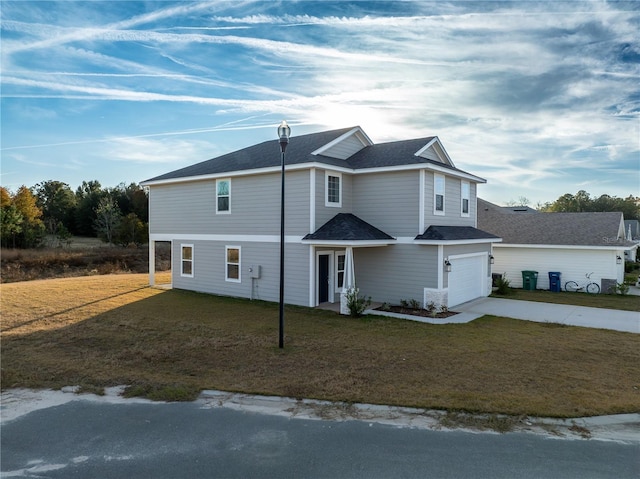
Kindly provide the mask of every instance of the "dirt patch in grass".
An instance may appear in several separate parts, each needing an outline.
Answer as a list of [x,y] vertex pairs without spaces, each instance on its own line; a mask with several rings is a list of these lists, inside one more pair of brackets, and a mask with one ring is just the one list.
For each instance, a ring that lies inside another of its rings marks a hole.
[[285,314],[285,349],[278,349],[278,304],[146,287],[147,276],[134,274],[72,278],[5,284],[0,286],[2,301],[2,388],[79,386],[84,390],[124,384],[132,386],[128,393],[163,399],[191,399],[204,388],[258,394],[418,407],[493,414],[570,417],[640,411],[640,335],[575,327],[554,328],[544,324],[488,316],[467,324],[433,325],[377,316],[356,319],[314,309],[287,306]]
[[499,298],[541,302],[582,306],[631,311],[640,311],[640,296],[630,295],[594,294],[570,292],[554,292],[542,290],[534,290],[512,289],[510,295],[500,295],[494,294],[491,296]]

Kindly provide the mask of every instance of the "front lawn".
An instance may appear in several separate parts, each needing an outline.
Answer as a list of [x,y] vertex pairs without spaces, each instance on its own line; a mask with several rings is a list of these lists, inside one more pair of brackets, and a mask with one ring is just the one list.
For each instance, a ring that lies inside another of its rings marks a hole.
[[553,292],[545,290],[534,290],[512,289],[511,294],[505,295],[492,294],[492,297],[510,299],[572,305],[591,307],[632,311],[640,311],[640,296],[631,295],[591,294],[580,292]]
[[640,411],[640,335],[492,317],[485,317],[467,324],[434,325],[375,316],[357,320],[330,312],[287,306],[285,316],[285,350],[278,349],[278,305],[174,290],[146,288],[146,275],[125,274],[2,284],[2,387],[58,388],[78,384],[85,390],[98,391],[101,387],[124,384],[131,386],[129,393],[161,399],[193,399],[203,388],[260,394],[480,412],[566,417],[634,412]]

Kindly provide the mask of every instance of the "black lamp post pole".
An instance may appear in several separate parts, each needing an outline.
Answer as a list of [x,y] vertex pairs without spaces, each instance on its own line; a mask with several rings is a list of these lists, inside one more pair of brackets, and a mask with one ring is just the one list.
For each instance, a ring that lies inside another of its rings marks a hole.
[[284,254],[285,232],[285,151],[289,141],[290,129],[284,120],[278,129],[280,139],[281,155],[281,183],[280,240],[280,274],[279,297],[279,348],[284,348]]

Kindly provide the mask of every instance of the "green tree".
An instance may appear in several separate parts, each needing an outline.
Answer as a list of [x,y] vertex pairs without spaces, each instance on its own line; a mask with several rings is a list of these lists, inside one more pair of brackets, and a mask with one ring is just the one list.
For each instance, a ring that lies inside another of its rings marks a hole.
[[585,190],[581,190],[575,195],[569,194],[565,194],[559,197],[556,201],[546,204],[542,211],[559,212],[622,212],[626,220],[636,219],[640,220],[640,198],[631,195],[626,198],[620,198],[604,194],[596,198],[592,198]]
[[121,222],[122,215],[115,201],[109,196],[107,196],[101,199],[95,211],[96,217],[94,225],[99,237],[111,245],[113,243],[115,234]]
[[147,224],[141,221],[135,213],[130,213],[123,217],[116,229],[114,237],[114,241],[121,246],[127,246],[133,244],[140,246],[148,241],[148,228]]
[[9,203],[10,204],[3,204],[0,208],[0,241],[3,247],[16,247],[16,238],[22,231],[22,225],[24,221],[24,217],[22,215],[13,204]]
[[43,214],[43,220],[48,234],[58,236],[60,231],[73,231],[75,226],[74,221],[76,206],[76,201],[75,196],[69,186],[63,182],[53,180],[49,180],[36,184],[33,189],[36,195],[38,205],[41,209]]
[[75,194],[77,205],[76,209],[75,222],[76,226],[75,230],[76,234],[83,236],[96,236],[95,226],[96,220],[96,211],[102,198],[108,194],[102,188],[100,183],[96,180],[92,181],[83,181],[81,186],[78,187]]

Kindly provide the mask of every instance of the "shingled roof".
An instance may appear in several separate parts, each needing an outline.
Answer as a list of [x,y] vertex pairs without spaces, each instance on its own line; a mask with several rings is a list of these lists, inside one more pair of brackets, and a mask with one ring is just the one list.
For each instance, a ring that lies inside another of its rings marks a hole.
[[485,231],[498,235],[503,238],[503,244],[567,245],[580,246],[634,246],[631,242],[625,240],[624,235],[621,231],[622,213],[618,212],[547,213],[540,213],[534,214],[510,211],[478,198],[477,218],[478,227]]
[[[416,155],[418,151],[436,138],[432,136],[416,139],[377,144],[366,146],[345,160],[319,154],[311,155],[314,151],[318,150],[344,135],[360,128],[352,127],[291,137],[286,150],[286,164],[291,165],[307,163],[320,163],[330,166],[348,168],[356,170],[407,165],[430,164],[475,177],[470,174],[451,165]],[[238,171],[275,167],[279,166],[281,161],[279,140],[275,139],[254,145],[146,180],[142,183],[169,180],[177,180],[201,176],[223,174]],[[476,177],[480,182],[485,180]]]
[[456,241],[467,240],[490,239],[496,240],[500,239],[499,237],[476,228],[469,226],[445,226],[431,225],[426,229],[424,233],[415,237],[416,240],[437,241]]
[[356,216],[350,213],[339,213],[313,233],[307,234],[302,240],[327,241],[391,241],[395,240],[394,238]]
[[[234,171],[256,169],[279,166],[281,161],[279,139],[264,142],[211,159],[146,180],[148,182],[233,172]],[[317,158],[309,154],[352,130],[352,127],[328,131],[291,137],[286,150],[286,161],[287,165],[310,162]],[[344,160],[327,157],[322,157],[324,163],[336,166],[344,166]]]

